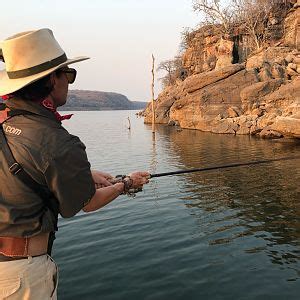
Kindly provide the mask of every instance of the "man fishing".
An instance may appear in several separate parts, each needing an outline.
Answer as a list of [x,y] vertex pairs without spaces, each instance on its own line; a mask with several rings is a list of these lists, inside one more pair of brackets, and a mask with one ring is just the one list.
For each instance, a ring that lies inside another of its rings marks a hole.
[[76,70],[67,66],[88,59],[87,57],[68,58],[48,28],[16,34],[0,43],[0,58],[5,64],[5,70],[0,72],[0,95],[4,100],[0,108],[0,222],[0,299],[57,299],[57,267],[50,255],[57,224],[58,214],[66,218],[74,216],[80,211],[89,212],[97,210],[123,194],[129,193],[133,189],[141,189],[144,184],[148,183],[149,172],[137,172],[115,179],[110,174],[91,170],[83,144],[78,137],[72,135],[60,125],[62,120],[69,119],[71,115],[61,116],[56,109],[66,103],[68,86],[74,82],[76,77]]

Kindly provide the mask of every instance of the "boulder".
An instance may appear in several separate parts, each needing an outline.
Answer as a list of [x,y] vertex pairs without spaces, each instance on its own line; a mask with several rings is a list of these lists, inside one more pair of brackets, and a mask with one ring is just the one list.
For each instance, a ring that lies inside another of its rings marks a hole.
[[299,15],[300,7],[296,6],[294,9],[290,11],[284,21],[284,35],[283,40],[285,45],[291,47],[295,47],[296,49],[299,45],[298,46],[299,40]]
[[272,74],[270,70],[270,68],[262,68],[259,72],[258,76],[259,76],[260,81],[270,81],[268,80],[272,79]]
[[240,71],[244,69],[244,64],[236,64],[227,67],[220,70],[215,70],[195,75],[193,75],[187,78],[183,83],[183,88],[186,92],[191,93],[203,88],[204,87],[219,81],[227,78]]
[[232,65],[232,56],[226,55],[219,55],[215,66],[215,70],[219,70],[225,67]]
[[250,130],[249,127],[244,124],[241,124],[236,132],[237,135],[248,135],[250,134]]
[[283,82],[281,79],[272,79],[267,81],[261,82],[257,82],[241,90],[240,96],[243,107],[247,109],[251,109],[253,108],[253,104],[257,103],[256,106],[258,106],[258,104],[264,96],[269,94],[276,90],[276,89],[280,87]]
[[285,57],[285,61],[288,63],[292,63],[294,60],[294,55],[290,54],[289,54]]
[[274,139],[278,138],[282,138],[284,136],[281,133],[274,130],[268,129],[270,128],[266,128],[262,130],[259,134],[260,137],[265,138]]
[[297,69],[297,64],[293,63],[289,63],[288,65],[288,69],[289,68],[296,71]]
[[285,107],[285,108],[291,105],[292,104],[293,105],[300,106],[300,77],[298,77],[293,80],[281,85],[279,88],[273,90],[273,92],[269,94],[264,97],[264,101],[270,106],[270,105],[274,107]]
[[[236,117],[241,109],[241,104],[240,91],[247,86],[257,82],[256,74],[252,71],[242,70],[228,77],[186,95],[177,100],[171,108],[170,111],[170,118],[179,121],[182,128],[188,128],[199,129],[205,131],[210,131],[210,128],[218,127],[217,131],[231,132],[236,128],[224,129],[227,123],[223,124],[221,128],[216,123],[216,117],[221,120],[230,116],[228,112],[232,113],[231,117]],[[235,110],[235,112],[231,111],[230,107]]]
[[262,129],[260,129],[257,125],[253,125],[250,129],[250,135],[256,135],[260,133]]
[[291,77],[295,77],[299,75],[299,73],[293,69],[289,67],[286,68],[286,73]]
[[247,71],[249,69],[256,68],[258,69],[264,67],[264,66],[266,62],[270,65],[272,66],[274,63],[278,63],[278,61],[282,61],[284,59],[289,55],[291,51],[290,47],[284,47],[280,46],[282,47],[269,47],[265,49],[261,49],[260,51],[253,55],[248,58],[246,63],[246,67]]
[[277,117],[275,121],[271,126],[270,124],[270,129],[274,131],[278,132],[282,135],[292,137],[300,138],[300,119],[291,117]]
[[234,43],[232,41],[221,39],[218,43],[216,47],[217,47],[217,60],[215,68],[217,70],[219,70],[225,67],[232,65],[233,57],[232,55]]
[[271,69],[271,77],[275,79],[286,79],[285,69],[279,64],[275,63],[274,64]]
[[258,117],[260,117],[264,114],[264,110],[260,108],[255,108],[252,112],[251,111],[252,115],[254,115]]
[[265,61],[263,50],[260,51],[260,52],[247,58],[246,65],[245,65],[247,70],[254,69],[258,69],[262,66]]
[[[156,117],[155,115],[156,121],[155,119],[156,123],[161,124],[167,124],[169,120],[169,112],[171,107],[181,92],[180,88],[168,87],[161,94],[160,93],[158,98],[155,102],[155,109]],[[145,111],[144,116],[145,117],[144,122],[147,123],[151,123],[152,121],[152,107],[151,103],[150,103]]]
[[230,122],[227,120],[221,120],[223,121],[219,122],[212,127],[212,132],[214,133],[231,134],[235,134],[237,131],[239,127],[238,124],[231,122]]
[[180,123],[176,120],[171,120],[168,122],[168,126],[180,126]]
[[233,107],[229,107],[227,110],[228,114],[228,117],[233,118],[238,117],[239,115],[239,109]]

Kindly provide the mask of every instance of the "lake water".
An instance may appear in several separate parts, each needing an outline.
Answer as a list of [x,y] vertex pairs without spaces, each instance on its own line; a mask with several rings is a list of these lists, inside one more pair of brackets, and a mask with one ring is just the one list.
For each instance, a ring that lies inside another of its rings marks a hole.
[[[88,214],[81,213],[70,219],[59,219],[60,229],[55,243],[53,255],[60,267],[59,299],[103,299],[107,300],[122,299],[157,299],[168,300],[185,299],[300,299],[300,159],[255,166],[158,178],[152,180],[136,198],[120,197],[99,211]],[[143,119],[135,117],[135,111],[108,111],[104,112],[76,112],[72,119],[63,123],[71,133],[79,136],[86,145],[92,168],[116,174],[126,174],[136,170],[146,170],[155,173],[249,161],[299,155],[300,145],[289,141],[269,141],[246,136],[218,135],[189,130],[177,131],[175,127],[158,126],[153,141],[151,127],[143,124]],[[131,121],[131,132],[127,128],[127,116]]]

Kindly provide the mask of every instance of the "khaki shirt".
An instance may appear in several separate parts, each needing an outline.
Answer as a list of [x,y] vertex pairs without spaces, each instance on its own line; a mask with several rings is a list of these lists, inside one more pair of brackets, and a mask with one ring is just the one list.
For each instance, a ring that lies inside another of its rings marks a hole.
[[[56,198],[49,201],[57,201],[61,217],[71,217],[80,211],[83,207],[95,194],[95,187],[92,176],[84,145],[79,138],[70,134],[62,126],[53,113],[37,103],[16,98],[6,100],[6,105],[12,109],[22,109],[37,114],[16,116],[6,121],[3,126],[8,143],[17,162],[39,183],[47,187]],[[42,199],[15,176],[11,175],[2,153],[0,150],[0,236],[30,236],[45,232],[54,231],[56,223],[55,216],[45,205]]]

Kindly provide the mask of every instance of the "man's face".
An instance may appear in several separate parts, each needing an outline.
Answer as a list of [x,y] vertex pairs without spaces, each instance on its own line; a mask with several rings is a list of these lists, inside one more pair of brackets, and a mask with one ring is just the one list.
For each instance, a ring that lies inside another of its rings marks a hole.
[[66,103],[68,90],[68,80],[66,74],[63,72],[54,72],[52,75],[53,85],[54,87],[52,92],[51,93],[52,98],[56,107],[64,105]]

